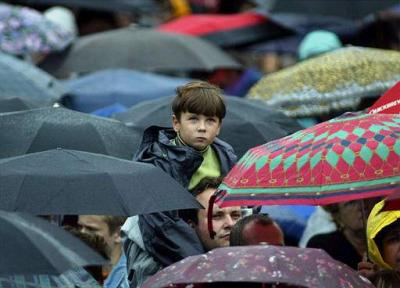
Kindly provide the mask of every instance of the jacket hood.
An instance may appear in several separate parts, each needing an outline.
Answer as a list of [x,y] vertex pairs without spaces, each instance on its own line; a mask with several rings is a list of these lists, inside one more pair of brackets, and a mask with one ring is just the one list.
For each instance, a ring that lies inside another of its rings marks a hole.
[[389,269],[394,269],[386,263],[383,259],[381,253],[378,248],[375,238],[382,229],[388,226],[393,223],[400,218],[400,210],[395,211],[381,211],[384,205],[384,200],[376,204],[372,210],[368,218],[367,227],[368,250],[371,261],[377,264],[380,268]]

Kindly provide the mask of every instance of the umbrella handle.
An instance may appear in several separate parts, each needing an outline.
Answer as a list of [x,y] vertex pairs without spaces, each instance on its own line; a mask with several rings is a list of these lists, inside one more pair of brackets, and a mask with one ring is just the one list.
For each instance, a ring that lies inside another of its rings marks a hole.
[[367,227],[365,211],[365,206],[364,199],[361,199],[361,206],[362,214],[363,228],[365,232],[366,256],[368,262],[369,258],[368,243],[368,237],[366,231],[367,231]]

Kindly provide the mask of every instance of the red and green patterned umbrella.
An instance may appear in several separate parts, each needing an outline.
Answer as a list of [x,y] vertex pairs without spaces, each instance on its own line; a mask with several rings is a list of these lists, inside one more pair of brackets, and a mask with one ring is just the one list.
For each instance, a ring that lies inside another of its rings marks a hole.
[[366,114],[358,115],[347,113],[340,117],[297,132],[291,135],[251,149],[244,155],[225,178],[216,197],[216,202],[220,207],[240,205],[292,204],[321,205],[346,201],[386,195],[391,193],[400,181],[400,115],[386,114]]

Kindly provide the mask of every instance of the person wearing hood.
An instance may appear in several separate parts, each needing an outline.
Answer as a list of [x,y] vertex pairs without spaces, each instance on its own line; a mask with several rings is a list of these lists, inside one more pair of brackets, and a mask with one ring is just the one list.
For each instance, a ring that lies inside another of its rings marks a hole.
[[393,270],[400,271],[400,210],[387,211],[383,211],[383,209],[385,202],[381,201],[374,206],[368,218],[367,227],[368,252],[369,258],[373,264],[365,261],[359,263],[359,273],[371,279],[375,278],[375,273],[379,270]]

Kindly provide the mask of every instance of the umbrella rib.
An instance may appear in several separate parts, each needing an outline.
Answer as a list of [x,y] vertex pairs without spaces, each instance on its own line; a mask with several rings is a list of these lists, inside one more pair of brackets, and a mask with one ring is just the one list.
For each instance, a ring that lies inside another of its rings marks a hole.
[[[109,173],[102,171],[98,170],[98,167],[89,162],[84,159],[81,158],[76,155],[71,151],[65,150],[61,150],[64,152],[70,155],[79,161],[81,161],[85,163],[94,168],[94,170],[101,173],[106,175],[111,181],[112,184],[114,188],[117,188],[113,179],[109,174]],[[116,195],[118,195],[120,201],[118,202],[122,205],[124,212],[125,210],[126,215],[129,215],[129,208],[125,203],[124,199],[121,197],[120,193],[116,193]],[[103,155],[106,157],[109,157],[114,158],[112,157],[107,155]],[[118,191],[118,189],[114,189],[117,191]]]

